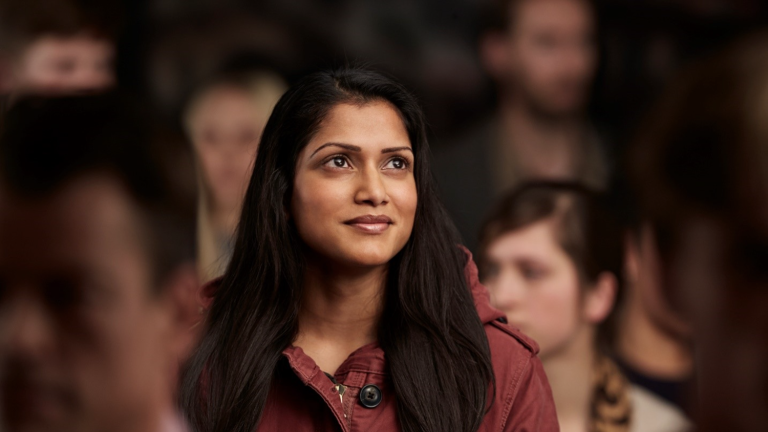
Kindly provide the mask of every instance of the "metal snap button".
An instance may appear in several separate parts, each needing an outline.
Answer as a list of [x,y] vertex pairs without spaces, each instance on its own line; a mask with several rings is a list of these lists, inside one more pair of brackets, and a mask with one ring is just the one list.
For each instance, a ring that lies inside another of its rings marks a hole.
[[359,394],[359,398],[360,402],[364,407],[369,408],[373,408],[377,407],[380,403],[382,399],[382,394],[380,389],[376,385],[370,384],[366,384],[361,390]]

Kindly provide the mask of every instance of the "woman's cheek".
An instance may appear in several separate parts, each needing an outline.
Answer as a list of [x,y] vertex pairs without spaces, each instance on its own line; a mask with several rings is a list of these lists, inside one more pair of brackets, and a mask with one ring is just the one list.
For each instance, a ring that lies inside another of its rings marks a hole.
[[412,227],[418,203],[418,199],[415,182],[411,174],[409,178],[398,182],[391,186],[389,194],[394,204],[404,221],[408,221]]
[[537,320],[536,331],[540,340],[539,344],[543,354],[558,348],[569,342],[576,332],[578,325],[578,287],[572,287],[569,281],[559,280],[555,278],[533,289],[533,295],[529,302],[535,307],[531,311],[531,317]]
[[343,222],[342,220],[336,221],[338,212],[346,207],[345,201],[352,201],[354,197],[347,197],[349,193],[343,184],[325,179],[312,175],[305,175],[298,179],[295,185],[291,209],[296,220],[300,222],[300,230],[305,231],[319,230],[323,226]]

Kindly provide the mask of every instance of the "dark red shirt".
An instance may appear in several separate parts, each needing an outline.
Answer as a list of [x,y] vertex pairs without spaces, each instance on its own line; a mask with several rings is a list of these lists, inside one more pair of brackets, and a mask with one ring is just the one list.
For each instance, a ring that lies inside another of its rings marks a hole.
[[[338,369],[332,381],[300,347],[291,346],[282,352],[287,361],[279,365],[274,378],[274,384],[257,431],[279,431],[301,432],[334,431],[352,432],[363,431],[399,431],[396,405],[396,395],[387,376],[385,352],[375,342],[353,352]],[[487,289],[479,283],[477,269],[470,256],[465,271],[478,313],[484,326],[490,347],[496,383],[495,399],[481,426],[480,431],[559,431],[552,394],[541,363],[537,356],[538,350],[536,343],[515,329],[498,320],[504,317],[503,313],[491,307]],[[374,408],[366,408],[360,400],[359,394],[366,385],[375,385],[380,392],[381,402]],[[215,281],[202,289],[206,307],[210,304],[216,285]],[[441,403],[438,395],[424,394],[424,398],[435,398],[435,403]],[[337,383],[347,387],[340,399]]]

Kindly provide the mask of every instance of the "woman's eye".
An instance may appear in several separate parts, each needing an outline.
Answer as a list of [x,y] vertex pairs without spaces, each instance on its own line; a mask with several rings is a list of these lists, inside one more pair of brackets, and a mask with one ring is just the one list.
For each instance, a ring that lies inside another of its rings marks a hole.
[[523,275],[526,280],[539,280],[546,276],[546,272],[542,269],[530,267],[524,267],[522,270]]
[[325,165],[328,166],[335,168],[348,168],[349,166],[348,162],[346,158],[342,156],[335,156],[327,161]]
[[204,144],[208,146],[213,147],[217,146],[219,139],[218,134],[211,130],[204,130],[200,135],[200,139]]
[[385,168],[389,169],[402,170],[407,168],[408,167],[408,163],[405,159],[401,158],[394,158],[389,161],[385,167]]
[[53,67],[57,73],[64,74],[69,74],[73,72],[76,68],[76,64],[75,60],[71,59],[62,59],[62,60],[54,64]]

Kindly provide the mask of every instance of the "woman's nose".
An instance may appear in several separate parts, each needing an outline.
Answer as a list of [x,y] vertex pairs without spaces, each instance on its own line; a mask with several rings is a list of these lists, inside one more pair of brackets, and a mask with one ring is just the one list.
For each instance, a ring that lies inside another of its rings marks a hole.
[[493,290],[493,299],[496,307],[503,310],[507,311],[519,308],[521,306],[523,298],[524,290],[520,283],[510,274],[502,274],[498,279]]
[[366,168],[360,172],[358,179],[358,186],[355,195],[355,202],[359,204],[366,204],[376,207],[385,204],[389,201],[385,184],[378,169],[372,168]]

